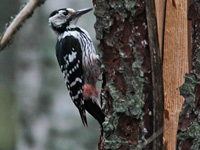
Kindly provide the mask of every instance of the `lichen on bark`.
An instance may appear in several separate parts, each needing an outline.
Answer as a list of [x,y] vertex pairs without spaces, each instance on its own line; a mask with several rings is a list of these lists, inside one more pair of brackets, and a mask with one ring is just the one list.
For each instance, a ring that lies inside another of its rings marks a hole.
[[194,150],[199,149],[200,145],[200,108],[199,110],[200,104],[199,102],[200,98],[200,76],[193,73],[191,73],[186,75],[185,76],[185,82],[180,88],[181,95],[185,98],[185,101],[180,114],[179,124],[179,128],[177,138],[177,149],[180,150],[186,149],[190,149]]
[[144,118],[145,112],[150,114],[145,106],[146,101],[150,101],[150,94],[148,92],[147,87],[151,87],[151,74],[150,55],[148,47],[147,30],[145,8],[145,0],[105,0],[107,1],[100,0],[96,0],[95,14],[97,19],[95,25],[97,39],[100,40],[99,48],[102,54],[102,61],[105,67],[106,85],[102,90],[103,96],[103,108],[106,114],[106,120],[103,124],[103,134],[100,143],[100,149],[104,150],[136,149],[141,148],[141,144],[145,142],[146,135],[152,133],[145,128],[145,123]]

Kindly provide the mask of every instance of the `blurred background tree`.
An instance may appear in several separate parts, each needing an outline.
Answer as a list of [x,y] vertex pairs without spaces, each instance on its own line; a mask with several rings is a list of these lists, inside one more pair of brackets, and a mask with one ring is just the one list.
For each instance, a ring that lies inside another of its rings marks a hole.
[[[89,121],[89,128],[83,127],[77,110],[68,95],[63,79],[56,61],[55,52],[56,37],[48,26],[48,17],[51,12],[56,9],[66,7],[74,8],[75,10],[92,6],[92,2],[88,1],[59,0],[59,1],[49,0],[35,11],[34,16],[26,22],[21,30],[17,34],[12,45],[5,51],[1,53],[0,58],[0,150],[67,150],[80,150],[97,149],[99,134],[99,126],[97,122],[88,115]],[[16,1],[6,0],[1,0],[0,11],[1,9],[0,24],[0,33],[4,32],[5,24],[11,20],[10,17],[18,13],[20,9],[27,1],[23,0]],[[89,13],[80,19],[78,24],[87,30],[93,39],[96,46],[98,41],[95,41],[95,32],[93,26],[95,19],[94,13]]]

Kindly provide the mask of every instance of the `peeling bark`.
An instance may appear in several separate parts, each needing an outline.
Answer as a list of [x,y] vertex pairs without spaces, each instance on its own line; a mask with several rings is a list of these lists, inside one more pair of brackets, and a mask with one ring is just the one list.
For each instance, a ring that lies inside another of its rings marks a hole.
[[[164,101],[164,97],[162,73],[162,66],[161,57],[162,59],[160,52],[161,52],[159,48],[159,42],[157,30],[157,24],[156,17],[155,4],[154,0],[148,0],[146,5],[147,17],[148,31],[149,43],[151,58],[152,77],[152,81],[153,89],[152,88],[153,94],[153,133],[157,133],[158,131],[162,129],[163,125],[163,119]],[[159,134],[158,136],[159,138],[153,137],[155,138],[153,141],[153,150],[162,150],[163,148],[163,134]]]

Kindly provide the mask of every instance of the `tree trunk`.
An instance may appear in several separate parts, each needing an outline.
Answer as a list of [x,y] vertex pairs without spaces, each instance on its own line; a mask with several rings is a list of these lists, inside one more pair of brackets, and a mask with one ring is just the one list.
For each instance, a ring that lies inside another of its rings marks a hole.
[[[99,145],[99,150],[125,150],[143,148],[151,150],[156,147],[151,144],[145,143],[153,133],[155,131],[162,127],[163,95],[162,86],[162,73],[158,71],[152,81],[152,70],[156,68],[161,70],[161,65],[159,47],[158,42],[156,42],[157,36],[155,10],[155,6],[152,7],[152,0],[147,5],[145,0],[129,0],[125,1],[115,0],[110,0],[106,1],[100,0],[95,0],[93,4],[96,4],[95,13],[97,19],[95,26],[97,39],[100,41],[99,47],[102,54],[102,61],[104,65],[106,84],[103,88],[102,94],[103,108],[106,114],[106,120],[103,124],[103,133]],[[159,120],[161,124],[154,124],[156,117],[154,117],[155,113],[153,110],[156,98],[157,97],[155,89],[156,85],[155,78],[160,76],[161,80],[157,81],[161,84],[156,88],[160,87],[159,93],[161,104],[161,106],[156,106],[156,111],[159,112],[157,107],[161,108],[160,116]],[[148,22],[155,21],[149,30],[148,29],[146,17],[152,17]],[[158,61],[156,65],[154,59],[151,60],[150,56],[154,52],[156,52],[155,57]],[[146,16],[146,9],[152,12],[153,16]],[[160,148],[162,147],[162,141],[158,140]],[[150,36],[154,39],[149,42],[148,36]],[[151,33],[151,35],[148,35],[148,31]],[[152,46],[150,51],[149,45]],[[150,4],[153,10],[150,9]]]

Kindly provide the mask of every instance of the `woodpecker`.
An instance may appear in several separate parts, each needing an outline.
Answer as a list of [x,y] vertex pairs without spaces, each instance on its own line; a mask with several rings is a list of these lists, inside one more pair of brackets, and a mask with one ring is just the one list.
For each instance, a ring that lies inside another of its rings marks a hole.
[[64,8],[53,11],[50,15],[49,18],[49,25],[57,35],[56,54],[57,59],[63,75],[68,90],[72,100],[79,111],[83,125],[87,125],[86,111],[90,113],[99,123],[101,126],[104,121],[105,116],[101,109],[100,103],[98,97],[98,90],[96,86],[98,79],[101,74],[101,64],[98,56],[95,49],[92,41],[87,31],[80,27],[76,25],[77,22],[80,16],[92,10],[92,8],[83,9],[76,11],[70,8]]

